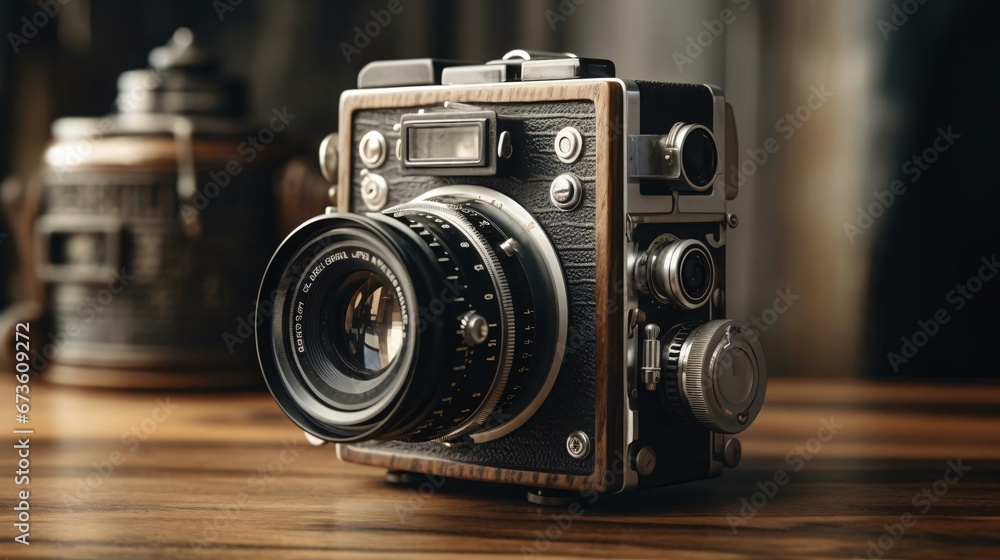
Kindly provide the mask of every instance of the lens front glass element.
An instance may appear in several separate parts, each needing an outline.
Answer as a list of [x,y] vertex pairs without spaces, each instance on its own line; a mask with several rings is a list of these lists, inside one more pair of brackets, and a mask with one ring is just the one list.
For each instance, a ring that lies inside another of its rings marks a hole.
[[347,277],[334,297],[334,305],[341,305],[340,313],[330,321],[333,326],[333,344],[341,353],[341,357],[350,368],[349,374],[360,380],[372,379],[385,370],[399,354],[403,338],[403,326],[400,302],[393,289],[372,272],[357,272]]
[[715,142],[708,132],[700,128],[696,128],[687,135],[684,141],[681,157],[684,170],[690,182],[696,187],[705,187],[711,183],[717,173],[717,152]]
[[390,257],[376,256],[370,248],[346,243],[334,243],[301,263],[300,270],[307,271],[288,290],[291,297],[287,327],[292,335],[292,355],[297,371],[311,392],[333,409],[343,411],[359,411],[374,408],[397,389],[407,367],[402,358],[406,344],[407,310],[399,278],[386,263]]
[[691,300],[700,300],[711,287],[712,277],[711,264],[705,254],[699,249],[691,249],[683,257],[680,268],[682,289]]

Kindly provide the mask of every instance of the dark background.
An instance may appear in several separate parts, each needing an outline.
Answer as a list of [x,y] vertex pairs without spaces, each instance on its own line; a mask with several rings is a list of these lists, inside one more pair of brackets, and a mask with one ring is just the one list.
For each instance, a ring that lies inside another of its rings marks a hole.
[[[724,87],[737,113],[743,163],[770,137],[778,137],[781,148],[750,174],[734,206],[741,223],[730,239],[730,315],[735,318],[775,318],[761,335],[773,376],[997,377],[993,355],[1000,304],[1000,278],[984,281],[982,290],[958,310],[952,290],[965,283],[998,251],[997,127],[998,4],[984,1],[752,0],[673,1],[639,0],[401,1],[402,9],[365,44],[355,36],[389,1],[216,1],[48,0],[61,11],[28,39],[23,20],[42,10],[35,0],[2,0],[0,14],[0,176],[27,175],[36,169],[53,119],[65,116],[94,116],[112,112],[118,74],[145,66],[148,49],[164,43],[178,26],[190,27],[200,43],[218,52],[229,72],[247,77],[252,87],[252,113],[263,120],[276,107],[301,116],[287,132],[290,139],[312,150],[326,133],[336,130],[338,97],[368,60],[426,56],[488,61],[513,48],[566,51],[615,60],[619,77],[715,83]],[[890,358],[942,307],[950,318],[907,363],[891,367]],[[961,137],[916,179],[906,162],[932,146],[940,128],[950,128]],[[784,139],[780,119],[806,105],[813,90],[821,85],[834,94]],[[862,210],[871,208],[896,179],[907,188],[857,236],[847,234]],[[770,313],[777,289],[799,296],[792,307],[782,314]],[[0,238],[4,260],[14,245]],[[732,23],[718,24],[725,10],[731,10]],[[28,40],[12,47],[12,34]],[[12,269],[3,261],[3,277]]]

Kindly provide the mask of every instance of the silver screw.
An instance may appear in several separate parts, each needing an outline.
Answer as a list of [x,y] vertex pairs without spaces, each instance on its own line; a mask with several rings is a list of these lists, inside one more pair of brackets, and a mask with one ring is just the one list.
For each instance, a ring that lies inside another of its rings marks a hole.
[[637,472],[642,476],[648,476],[655,470],[656,464],[656,455],[654,450],[650,446],[646,446],[641,448],[636,455],[634,464]]
[[566,449],[570,456],[578,460],[586,458],[590,454],[591,446],[590,440],[586,433],[581,431],[577,431],[570,434],[566,441]]
[[562,178],[558,178],[553,184],[551,192],[554,200],[560,203],[567,203],[572,197],[572,186],[569,182]]
[[582,198],[582,186],[578,178],[571,174],[563,174],[555,178],[550,185],[550,198],[554,206],[562,210],[568,211],[574,209],[579,203]]

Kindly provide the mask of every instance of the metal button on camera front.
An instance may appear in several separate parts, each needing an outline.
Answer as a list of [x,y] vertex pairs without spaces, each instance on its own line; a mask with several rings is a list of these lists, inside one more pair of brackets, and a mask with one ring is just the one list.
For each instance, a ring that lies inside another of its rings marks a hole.
[[566,441],[566,449],[570,456],[578,460],[586,458],[590,454],[591,444],[589,436],[585,433],[581,431],[577,431],[570,434]]
[[512,256],[520,250],[520,246],[516,240],[512,238],[508,238],[508,239],[501,243],[500,246],[501,250],[508,256]]
[[331,133],[324,138],[320,145],[319,152],[319,159],[321,172],[324,178],[329,182],[333,183],[337,182],[338,160],[338,133]]
[[582,198],[582,184],[576,176],[571,174],[564,174],[555,178],[550,185],[550,198],[552,203],[561,210],[567,211],[572,210],[578,206]]
[[633,467],[640,476],[649,476],[655,470],[657,460],[655,450],[648,446],[643,446],[636,454],[633,459]]
[[564,163],[573,163],[580,157],[583,147],[583,139],[581,134],[576,128],[570,127],[566,127],[558,132],[555,139],[554,147],[557,158]]
[[359,154],[365,166],[369,168],[376,168],[382,165],[386,158],[387,151],[385,138],[379,131],[368,131],[362,138],[359,144]]
[[512,138],[510,133],[507,131],[502,131],[498,139],[497,152],[498,157],[505,159],[510,158],[513,152]]
[[377,174],[362,170],[361,189],[362,199],[369,211],[379,211],[386,205],[388,194],[388,189],[387,184],[384,178]]
[[489,326],[485,318],[474,311],[470,311],[462,316],[461,323],[461,329],[464,343],[468,346],[472,346],[480,344],[487,339],[489,332]]

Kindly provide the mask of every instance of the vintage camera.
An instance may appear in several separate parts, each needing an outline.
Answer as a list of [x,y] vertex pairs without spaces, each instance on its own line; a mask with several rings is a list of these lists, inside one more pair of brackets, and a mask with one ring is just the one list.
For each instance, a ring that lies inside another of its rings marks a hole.
[[360,72],[358,88],[341,96],[339,137],[329,136],[320,149],[323,171],[337,184],[336,205],[287,236],[266,270],[258,300],[257,348],[265,380],[281,408],[315,442],[336,442],[341,460],[385,467],[392,473],[419,473],[530,486],[533,501],[557,500],[560,491],[611,493],[714,477],[740,461],[740,441],[727,436],[743,431],[759,413],[767,386],[764,359],[755,334],[742,323],[725,319],[726,234],[738,221],[725,208],[737,189],[723,174],[723,164],[737,153],[732,111],[713,86],[621,80],[610,61],[514,50],[502,59],[481,64],[424,59],[371,63]]

